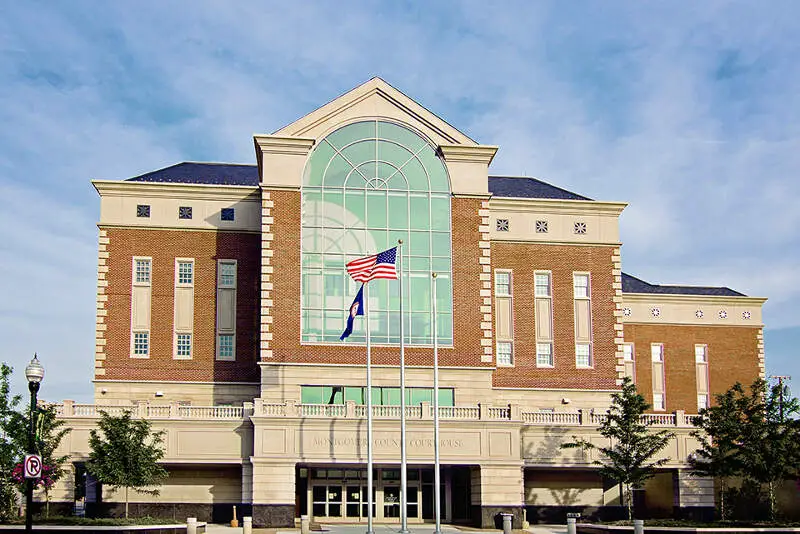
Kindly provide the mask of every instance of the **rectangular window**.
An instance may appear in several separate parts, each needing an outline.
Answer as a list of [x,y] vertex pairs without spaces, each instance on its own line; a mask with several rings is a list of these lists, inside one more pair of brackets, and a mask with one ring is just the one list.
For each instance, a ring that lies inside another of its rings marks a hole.
[[632,343],[625,343],[623,346],[623,361],[625,369],[625,375],[631,378],[631,380],[635,383],[636,379],[635,372],[634,347]]
[[551,297],[551,282],[550,273],[535,273],[535,297]]
[[536,361],[538,367],[553,367],[552,344],[550,343],[537,343]]
[[235,346],[234,334],[218,334],[218,359],[221,360],[231,361],[235,360],[234,346]]
[[577,273],[573,275],[574,297],[576,299],[586,299],[590,298],[590,278],[589,274],[577,274]]
[[152,259],[148,257],[133,257],[132,262],[130,336],[130,357],[135,358],[149,358],[149,336],[151,324],[151,305]]
[[592,367],[591,354],[590,344],[576,344],[575,350],[576,358],[576,367],[583,368],[588,368]]
[[665,395],[665,380],[664,357],[664,345],[660,343],[653,343],[651,346],[652,384],[653,394],[653,410],[662,411],[666,410]]
[[511,272],[495,271],[495,296],[511,296]]
[[148,258],[138,258],[134,260],[134,264],[135,274],[134,283],[138,285],[149,285],[151,282],[151,264],[152,260]]
[[217,263],[216,322],[217,340],[217,360],[224,361],[235,361],[236,357],[235,343],[237,298],[237,260],[220,259]]
[[133,349],[133,355],[139,357],[145,357],[149,356],[149,332],[134,332]]
[[513,364],[512,343],[510,342],[497,342],[497,364],[504,366],[510,366]]
[[193,283],[193,261],[178,260],[177,262],[178,272],[178,285],[185,286],[191,286]]
[[708,346],[704,344],[695,344],[695,351],[696,383],[698,403],[698,410],[708,407],[709,399],[709,383],[708,360]]
[[188,333],[176,334],[176,355],[177,359],[192,359],[192,334]]

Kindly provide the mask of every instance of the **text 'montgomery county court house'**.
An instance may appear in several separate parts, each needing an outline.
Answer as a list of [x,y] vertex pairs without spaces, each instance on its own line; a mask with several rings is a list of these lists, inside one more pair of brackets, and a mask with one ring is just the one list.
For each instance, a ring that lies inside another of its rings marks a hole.
[[[73,430],[66,441],[76,475],[59,486],[52,499],[69,504],[85,495],[87,507],[120,507],[121,497],[82,475],[89,434],[102,404],[116,414],[125,406],[164,429],[168,478],[158,497],[133,494],[135,512],[228,521],[234,504],[257,525],[287,526],[306,513],[319,522],[366,522],[365,319],[358,317],[351,337],[339,341],[357,285],[346,275],[345,262],[387,249],[400,239],[407,373],[408,521],[422,522],[433,518],[433,320],[438,321],[443,513],[445,522],[492,526],[498,512],[513,512],[518,527],[526,508],[529,520],[563,520],[565,510],[602,515],[620,504],[618,486],[596,474],[588,453],[558,448],[574,436],[591,437],[624,376],[631,375],[652,408],[648,419],[677,433],[665,453],[671,460],[636,499],[649,515],[699,514],[714,506],[711,482],[688,475],[687,460],[695,449],[688,417],[738,380],[747,384],[764,373],[762,298],[749,297],[728,288],[654,285],[623,272],[618,221],[626,203],[591,199],[533,178],[492,176],[489,167],[498,147],[480,144],[377,77],[272,134],[254,136],[255,165],[184,162],[126,180],[95,180],[100,202],[94,406],[66,402],[58,408]],[[369,293],[373,371],[376,522],[398,521],[400,497],[399,282],[375,279]],[[431,272],[438,273],[436,295],[432,295]]]

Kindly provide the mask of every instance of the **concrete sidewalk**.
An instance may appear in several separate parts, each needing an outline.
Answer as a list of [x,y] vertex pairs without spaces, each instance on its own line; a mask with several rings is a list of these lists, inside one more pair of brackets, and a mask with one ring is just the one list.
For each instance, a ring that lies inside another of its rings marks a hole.
[[[367,525],[359,524],[322,524],[322,534],[365,534]],[[527,531],[533,534],[566,534],[566,525],[536,525],[530,527]],[[242,527],[234,528],[225,525],[209,524],[206,529],[207,534],[235,534],[242,533]],[[503,531],[489,529],[485,530],[470,528],[461,529],[451,525],[442,525],[442,533],[455,534],[460,532],[469,533],[489,532],[499,534]],[[391,524],[374,524],[375,534],[397,534],[400,526]],[[299,534],[299,528],[292,529],[288,528],[282,529],[256,529],[252,530],[256,534]],[[408,530],[413,534],[432,534],[434,526],[430,524],[410,525]],[[312,531],[313,534],[321,531]]]

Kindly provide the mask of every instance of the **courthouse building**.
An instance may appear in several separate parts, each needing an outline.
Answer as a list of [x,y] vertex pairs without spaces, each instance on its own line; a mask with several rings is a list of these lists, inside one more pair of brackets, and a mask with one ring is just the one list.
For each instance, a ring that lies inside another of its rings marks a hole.
[[[651,284],[623,272],[619,220],[626,203],[591,199],[530,177],[491,176],[490,165],[499,147],[480,144],[377,77],[269,135],[254,136],[255,164],[181,163],[125,180],[94,180],[100,201],[94,405],[65,401],[58,410],[73,429],[64,446],[72,456],[75,474],[53,497],[66,503],[85,496],[88,508],[119,508],[122,497],[83,475],[89,434],[102,408],[115,414],[126,408],[166,430],[164,463],[170,473],[158,496],[134,495],[134,512],[228,521],[234,504],[257,525],[287,526],[306,513],[319,522],[365,522],[367,513],[365,323],[358,317],[352,337],[339,341],[357,285],[346,275],[345,262],[403,243],[397,260],[402,276],[407,387],[408,512],[411,523],[433,519],[433,327],[436,320],[439,351],[443,515],[446,522],[493,526],[498,512],[513,512],[516,521],[563,520],[566,511],[610,517],[620,509],[619,486],[597,475],[593,454],[558,447],[575,436],[598,440],[597,425],[626,374],[632,377],[652,408],[646,419],[677,434],[664,453],[670,460],[637,496],[637,505],[649,515],[701,515],[714,506],[711,481],[689,477],[687,460],[696,447],[688,417],[738,380],[747,383],[764,374],[762,299],[725,288]],[[369,301],[374,387],[375,518],[380,522],[398,521],[400,497],[400,283],[389,280],[370,281]],[[438,273],[435,295],[430,274]]]

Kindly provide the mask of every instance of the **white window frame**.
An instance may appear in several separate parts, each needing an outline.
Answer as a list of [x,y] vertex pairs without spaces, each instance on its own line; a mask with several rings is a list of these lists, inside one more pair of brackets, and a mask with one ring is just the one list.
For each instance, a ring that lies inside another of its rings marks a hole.
[[[494,292],[495,296],[500,297],[512,297],[513,291],[513,280],[512,271],[507,269],[495,269],[494,282]],[[508,289],[508,293],[501,293],[498,289],[499,286],[498,281],[498,275],[508,275],[508,284],[507,282]]]
[[[665,397],[665,393],[659,393],[653,392],[653,411],[666,411]],[[657,400],[660,401],[661,402],[657,402]]]
[[[653,391],[653,411],[666,411],[666,378],[665,355],[664,343],[651,343],[651,363],[660,363],[662,366],[661,377],[662,375],[661,391],[659,392]],[[661,402],[656,404],[656,396],[660,398]],[[658,349],[657,353],[654,349]]]
[[[195,277],[196,276],[195,269],[195,258],[175,258],[175,287],[194,287]],[[181,264],[191,264],[191,282],[181,282],[180,279],[181,275],[180,268]]]
[[[238,260],[232,259],[221,259],[217,261],[218,265],[217,274],[217,288],[224,289],[237,289],[238,281]],[[222,267],[224,265],[232,265],[234,269],[233,276],[233,285],[223,285],[222,280],[223,282]]]
[[[538,270],[534,272],[534,298],[543,298],[551,299],[553,291],[552,274],[553,272],[549,271]],[[547,294],[541,296],[538,292],[537,276],[547,276],[548,284],[547,290]]]
[[[591,299],[591,272],[581,272],[577,271],[573,273],[573,298],[577,300],[587,300]],[[586,278],[586,295],[579,295],[577,291],[578,287],[577,280],[580,278]]]
[[[513,342],[509,341],[498,341],[496,345],[497,363],[497,367],[514,367],[514,353]],[[508,345],[509,349],[508,355],[510,360],[507,362],[500,362],[500,355],[501,353],[499,349],[501,345]]]
[[[697,395],[697,399],[698,411],[709,407],[709,394],[699,393]],[[705,398],[704,403],[700,401],[703,396]]]
[[[222,332],[217,334],[216,359],[219,361],[236,361],[236,333]],[[231,350],[232,352],[230,356],[222,356],[222,345],[221,341],[223,336],[229,336],[232,341]]]
[[[149,358],[150,354],[150,349],[151,343],[149,330],[132,330],[132,343],[131,358],[140,358],[144,359]],[[146,351],[141,354],[136,353],[136,335],[147,335],[146,346]]]
[[[132,286],[146,287],[152,285],[152,257],[138,256],[133,256],[132,261]],[[137,261],[145,261],[149,264],[148,271],[148,280],[145,282],[141,282],[137,281]]]
[[[708,348],[707,344],[695,344],[695,364],[708,364]],[[698,349],[702,348],[702,358],[700,361],[698,358]]]
[[[575,343],[575,362],[576,368],[581,369],[593,369],[593,364],[592,343]],[[584,347],[585,346],[587,348],[588,366],[578,362],[578,347]]]
[[[536,366],[540,368],[554,368],[553,343],[548,341],[549,342],[536,342]],[[540,355],[545,355],[546,354],[549,360],[545,362],[540,360]],[[540,348],[545,346],[549,347],[548,348],[548,353],[540,352]]]
[[[193,345],[194,339],[193,332],[177,332],[173,335],[175,335],[174,344],[175,348],[174,359],[179,360],[193,360]],[[180,336],[189,336],[189,355],[180,355]]]

